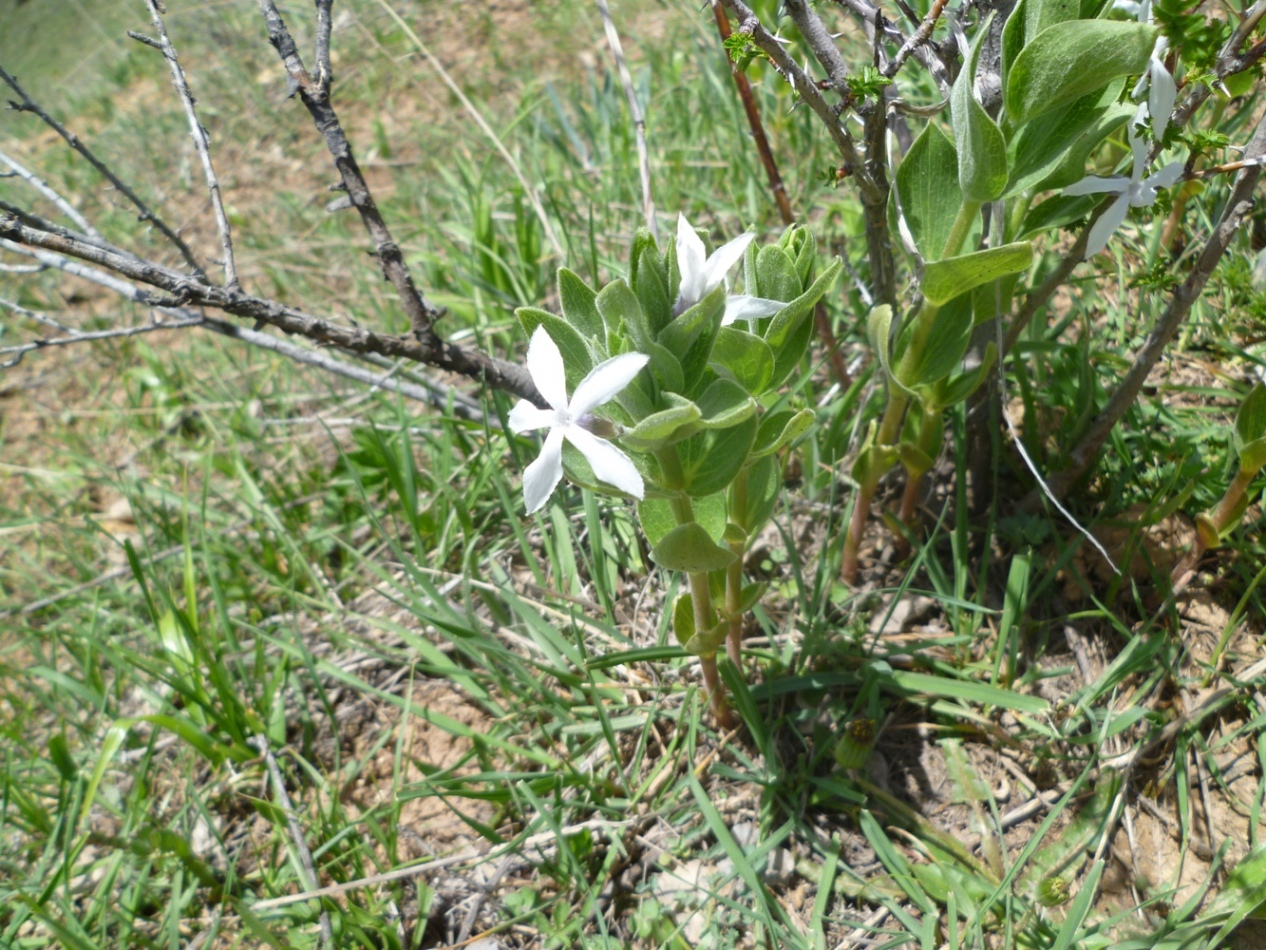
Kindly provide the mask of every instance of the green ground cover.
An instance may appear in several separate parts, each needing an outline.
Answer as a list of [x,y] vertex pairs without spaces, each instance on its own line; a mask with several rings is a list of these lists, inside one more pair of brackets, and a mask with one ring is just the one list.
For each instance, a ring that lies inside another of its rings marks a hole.
[[[478,412],[441,411],[332,377],[213,335],[152,336],[36,355],[0,375],[0,946],[1261,947],[1251,916],[1264,901],[1261,533],[1250,524],[1205,565],[1190,595],[1170,604],[1161,593],[1185,529],[1182,518],[1218,501],[1234,395],[1254,363],[1262,302],[1247,259],[1229,260],[1197,306],[1166,375],[1151,387],[1074,508],[1126,570],[1119,577],[1060,518],[1015,513],[1005,503],[1027,476],[1001,437],[987,450],[998,504],[973,513],[964,479],[971,447],[965,409],[951,413],[925,530],[907,557],[881,537],[864,551],[876,567],[854,590],[838,583],[848,492],[841,463],[856,446],[860,405],[876,385],[861,364],[853,387],[833,385],[820,353],[799,392],[819,425],[787,462],[790,491],[748,567],[774,596],[748,628],[749,675],[723,669],[744,727],[714,730],[694,662],[674,644],[663,608],[677,591],[650,563],[627,506],[577,488],[522,516],[521,469],[535,456],[503,430],[511,399],[462,387]],[[595,284],[620,272],[641,206],[634,132],[594,8],[570,3],[440,4],[359,0],[337,5],[335,99],[386,216],[429,296],[448,308],[444,332],[516,359],[518,306],[555,307],[554,270],[564,263]],[[349,212],[326,212],[335,175],[308,118],[288,93],[252,2],[181,7],[172,0],[169,23],[210,129],[245,283],[258,293],[398,333],[407,325]],[[0,3],[0,58],[200,248],[217,251],[203,188],[177,101],[153,51],[117,37],[147,26],[142,4]],[[716,235],[781,231],[708,10],[659,2],[615,4],[647,120],[664,241],[679,209]],[[1022,339],[1009,412],[1039,465],[1053,464],[1127,362],[1163,301],[1120,254],[1116,273],[1086,274]],[[864,353],[864,282],[860,212],[806,111],[768,71],[756,88],[793,205],[804,210],[826,256],[863,270],[839,285],[828,310],[851,363]],[[28,116],[0,112],[0,148],[40,167],[106,234],[150,254],[167,250],[95,176]],[[58,274],[0,276],[0,295],[90,326],[132,305]],[[878,729],[874,750],[859,766],[836,762],[837,739],[860,717]],[[417,36],[490,122],[508,161],[447,90]],[[306,3],[284,9],[299,34],[311,29]],[[539,193],[548,232],[518,177]]]

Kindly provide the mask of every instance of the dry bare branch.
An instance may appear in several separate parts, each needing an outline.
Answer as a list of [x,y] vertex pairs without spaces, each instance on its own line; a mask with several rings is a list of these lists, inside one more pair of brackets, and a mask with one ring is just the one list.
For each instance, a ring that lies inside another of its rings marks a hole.
[[187,243],[172,229],[123,181],[79,139],[31,98],[15,78],[0,67],[0,77],[20,98],[20,102],[10,101],[10,107],[16,111],[33,113],[63,138],[67,144],[86,160],[139,210],[139,221],[152,223],[177,249],[195,274],[203,277],[203,270]]
[[[1255,162],[1240,169],[1219,219],[1185,281],[1175,290],[1163,315],[1153,328],[1130,369],[1101,412],[1090,425],[1070,454],[1071,464],[1068,468],[1051,476],[1049,480],[1050,489],[1056,497],[1062,497],[1087,471],[1118,421],[1135,402],[1147,377],[1189,313],[1252,206],[1252,194],[1261,176],[1261,165]],[[1245,152],[1245,160],[1256,160],[1266,154],[1266,116],[1259,121]],[[1038,498],[1034,492],[1025,499],[1025,505],[1033,505]]]
[[226,286],[233,289],[239,286],[233,254],[231,230],[223,205],[220,187],[211,159],[209,141],[205,128],[201,125],[196,112],[196,101],[189,88],[175,48],[170,39],[157,0],[145,0],[153,24],[158,33],[158,40],[172,76],[172,81],[180,97],[203,170],[221,243],[223,259],[222,263]]
[[103,247],[112,247],[76,208],[45,182],[10,156],[0,150],[0,161],[9,167],[14,174],[55,205],[62,214],[76,225],[89,239]]
[[138,302],[151,306],[205,306],[273,326],[289,334],[297,334],[321,344],[336,346],[351,353],[369,353],[426,363],[478,380],[496,388],[533,400],[541,398],[526,371],[521,367],[434,337],[426,344],[413,335],[397,336],[339,325],[272,300],[252,296],[237,288],[215,286],[151,262],[98,248],[79,239],[31,228],[12,215],[0,215],[0,238],[14,242],[14,247],[25,245],[88,261],[122,276],[170,294],[169,298],[138,288]]

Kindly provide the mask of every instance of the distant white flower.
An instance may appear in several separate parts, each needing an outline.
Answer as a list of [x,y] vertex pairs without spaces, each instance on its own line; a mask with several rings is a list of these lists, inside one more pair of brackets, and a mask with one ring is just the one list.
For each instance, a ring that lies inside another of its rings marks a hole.
[[523,481],[525,504],[530,515],[544,506],[563,474],[562,449],[564,438],[577,448],[589,463],[597,479],[639,499],[644,495],[643,481],[632,461],[619,449],[590,430],[602,421],[590,416],[591,410],[605,403],[626,387],[650,359],[644,354],[622,354],[599,364],[579,383],[569,402],[566,393],[564,363],[559,349],[543,326],[538,326],[530,341],[526,361],[528,370],[537,388],[551,408],[541,409],[526,400],[519,400],[509,415],[509,425],[516,434],[543,428],[549,429],[539,457],[524,470]]
[[1172,162],[1150,177],[1144,177],[1147,166],[1147,144],[1139,136],[1135,123],[1129,123],[1128,135],[1133,155],[1133,168],[1131,177],[1118,176],[1104,177],[1089,176],[1063,190],[1064,195],[1077,196],[1099,193],[1118,194],[1118,198],[1091,228],[1086,255],[1088,259],[1104,248],[1110,236],[1125,220],[1129,207],[1148,207],[1155,203],[1158,190],[1172,186],[1182,175],[1184,163],[1180,161]]
[[[679,214],[676,241],[677,260],[680,277],[679,293],[672,314],[677,317],[700,301],[724,282],[730,269],[741,259],[754,234],[748,231],[725,244],[708,257],[703,242],[684,216]],[[750,321],[773,314],[785,305],[779,302],[746,295],[739,295],[728,298],[723,326],[741,318]]]

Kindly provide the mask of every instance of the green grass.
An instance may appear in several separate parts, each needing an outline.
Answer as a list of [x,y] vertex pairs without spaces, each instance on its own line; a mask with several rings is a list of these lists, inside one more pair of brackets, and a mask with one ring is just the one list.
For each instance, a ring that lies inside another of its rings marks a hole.
[[[856,594],[836,584],[848,490],[838,467],[854,444],[869,377],[832,396],[823,370],[802,385],[821,423],[793,460],[800,478],[749,566],[775,593],[756,614],[747,674],[723,667],[746,729],[731,737],[714,732],[691,659],[673,644],[662,609],[672,591],[649,565],[628,507],[574,488],[524,519],[518,477],[535,448],[501,431],[510,401],[485,394],[483,424],[422,408],[208,336],[116,342],[94,350],[88,365],[35,353],[18,369],[26,395],[0,425],[0,609],[12,609],[0,638],[0,946],[317,946],[322,911],[341,946],[439,947],[489,931],[504,946],[845,947],[856,930],[880,947],[1221,947],[1262,902],[1263,673],[1252,668],[1261,615],[1261,535],[1242,530],[1219,561],[1206,626],[1159,607],[1147,569],[1118,581],[1083,577],[1077,537],[1046,516],[972,515],[964,482],[947,482],[908,561],[894,561],[881,588]],[[337,100],[387,216],[427,292],[450,310],[443,329],[506,355],[520,351],[515,306],[552,304],[552,271],[564,262],[594,282],[619,270],[641,207],[632,130],[617,81],[570,58],[578,36],[601,51],[597,13],[540,4],[509,43],[492,17],[449,17],[436,4],[397,5],[405,18],[440,17],[452,45],[435,49],[497,130],[565,243],[559,261],[517,180],[379,3],[357,2],[339,33]],[[398,330],[405,325],[353,216],[323,212],[333,174],[305,115],[286,90],[251,3],[178,13],[170,23],[212,133],[248,286],[313,310]],[[705,12],[646,3],[617,5],[621,27],[656,26],[632,67],[646,106],[662,227],[680,210],[728,235],[751,223],[772,236],[777,220]],[[1076,511],[1089,521],[1145,505],[1157,521],[1176,496],[1194,513],[1220,496],[1228,412],[1215,377],[1164,384],[1136,409]],[[1024,404],[1024,437],[1045,465],[1058,460],[1137,344],[1149,312],[1120,302],[1123,273],[1082,282],[1063,326],[1031,326],[1008,391]],[[122,67],[42,97],[151,197],[167,199],[203,251],[216,247],[178,112],[156,58],[137,46]],[[757,88],[793,202],[810,213],[823,247],[862,246],[855,202],[822,184],[832,161],[809,116],[768,72]],[[63,150],[34,145],[34,121],[5,112],[0,147],[29,150],[109,235],[133,236],[134,218]],[[1244,360],[1218,309],[1252,305],[1252,288],[1234,268],[1193,316],[1184,348]],[[276,756],[322,885],[346,885],[337,896],[275,903],[307,889],[301,859],[255,746],[261,736]],[[1122,817],[1185,855],[1166,878],[1140,875]],[[45,275],[4,287],[33,309],[72,309],[88,291]],[[846,722],[874,719],[880,738],[865,769],[842,770],[833,753]],[[863,308],[855,290],[843,287],[829,306],[839,333],[856,348]],[[929,603],[924,621],[885,633],[884,616],[917,597]],[[966,471],[969,418],[951,418],[949,457]],[[1230,638],[1220,694],[1208,688],[1208,659],[1224,632]],[[1028,478],[999,446],[995,479],[1004,490]],[[446,870],[364,880],[455,855]],[[1140,550],[1143,520],[1132,514],[1121,551]],[[104,517],[114,497],[127,497],[135,522]],[[167,253],[151,235],[138,235],[138,251]],[[1088,678],[1070,642],[1093,652]],[[307,5],[286,7],[303,34]],[[26,330],[5,319],[0,342]]]

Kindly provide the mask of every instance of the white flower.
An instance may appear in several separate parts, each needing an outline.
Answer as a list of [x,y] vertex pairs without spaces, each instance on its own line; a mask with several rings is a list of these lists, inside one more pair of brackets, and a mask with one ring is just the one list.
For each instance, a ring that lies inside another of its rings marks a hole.
[[1104,177],[1089,176],[1063,190],[1064,195],[1077,196],[1098,193],[1115,193],[1118,198],[1091,228],[1086,255],[1088,259],[1104,248],[1110,236],[1125,220],[1129,207],[1146,207],[1154,204],[1159,189],[1170,187],[1182,176],[1184,162],[1172,162],[1150,177],[1144,177],[1147,165],[1147,144],[1139,136],[1133,121],[1128,128],[1128,135],[1133,155],[1133,168],[1131,177],[1118,176]]
[[[1165,66],[1163,60],[1168,47],[1168,40],[1164,35],[1157,37],[1147,68],[1132,91],[1132,98],[1138,99],[1148,90],[1147,114],[1151,116],[1153,133],[1157,143],[1162,140],[1176,101],[1176,85],[1173,77]],[[1138,3],[1131,0],[1115,0],[1114,8],[1135,16],[1140,23],[1154,23],[1152,0],[1142,0]]]
[[[673,316],[679,316],[725,282],[728,271],[741,259],[754,234],[749,231],[732,240],[707,257],[703,242],[692,226],[679,214],[676,241],[677,260],[680,277],[679,293],[673,309]],[[746,319],[749,323],[759,318],[771,315],[784,306],[781,302],[745,295],[728,297],[723,325],[728,325],[738,319]]]
[[739,319],[747,320],[750,329],[756,320],[773,315],[787,305],[780,301],[747,295],[731,295],[727,297],[726,306],[722,321],[722,326],[727,326]]
[[549,429],[539,457],[526,468],[523,478],[525,504],[530,515],[544,506],[563,474],[562,447],[564,438],[578,449],[589,463],[597,479],[639,499],[644,495],[643,481],[632,461],[619,449],[590,430],[596,421],[589,413],[612,398],[627,386],[650,359],[644,354],[624,354],[605,361],[593,369],[578,385],[569,403],[566,395],[565,368],[560,351],[543,326],[538,326],[530,341],[526,361],[529,372],[537,388],[551,408],[541,409],[526,400],[519,400],[509,415],[509,425],[516,434],[543,428]]
[[1151,119],[1153,134],[1157,142],[1161,142],[1168,125],[1176,100],[1176,82],[1163,62],[1169,41],[1163,36],[1158,38],[1150,58],[1148,68],[1140,78],[1133,91],[1133,97],[1138,99],[1147,88],[1148,96],[1146,110]]

